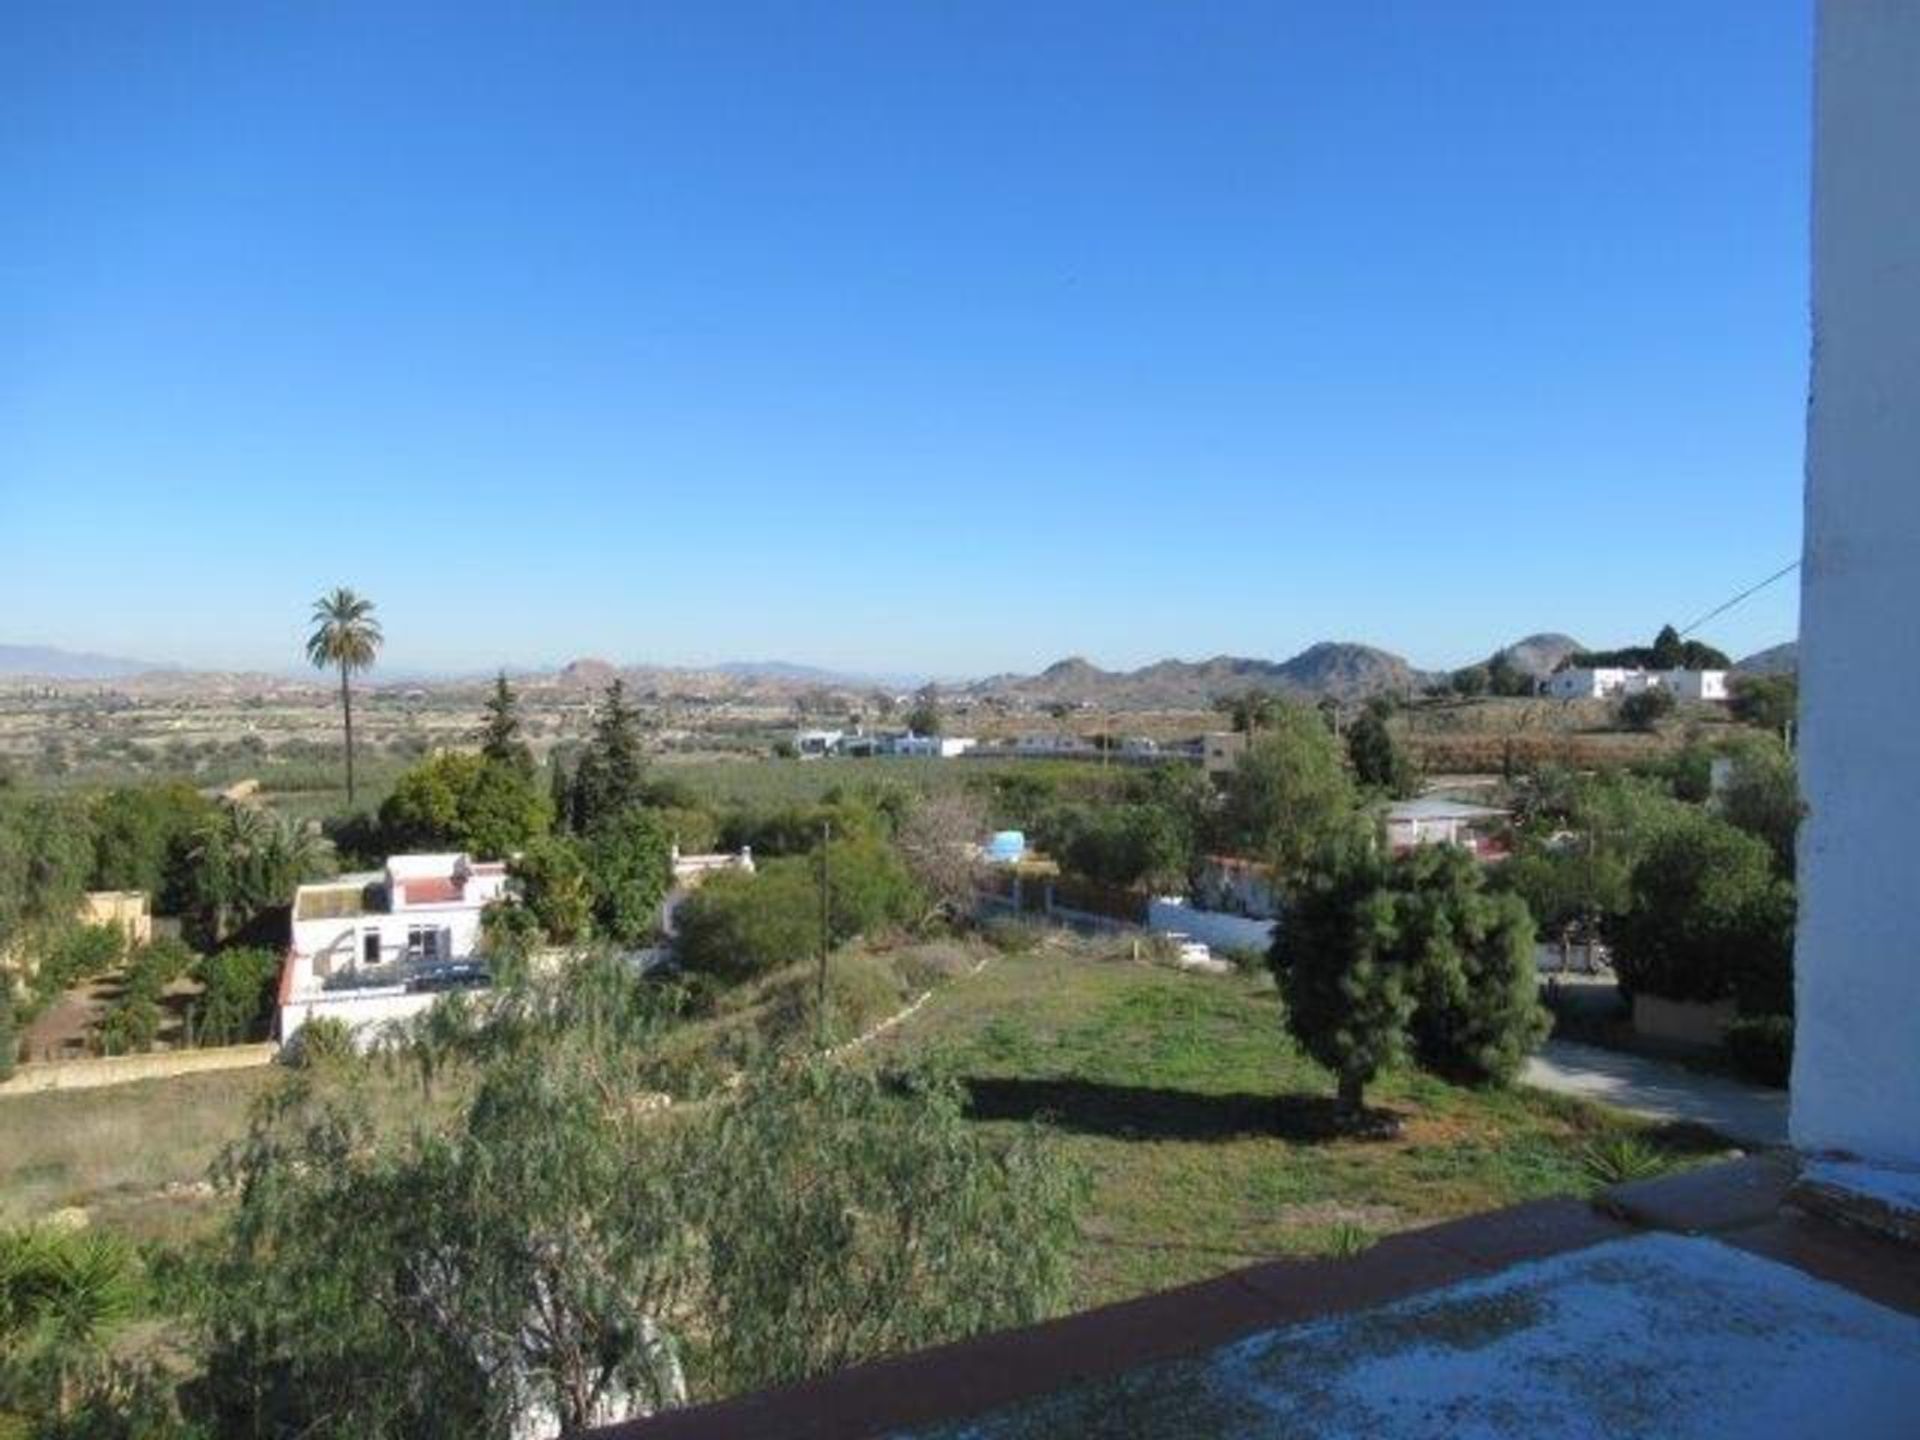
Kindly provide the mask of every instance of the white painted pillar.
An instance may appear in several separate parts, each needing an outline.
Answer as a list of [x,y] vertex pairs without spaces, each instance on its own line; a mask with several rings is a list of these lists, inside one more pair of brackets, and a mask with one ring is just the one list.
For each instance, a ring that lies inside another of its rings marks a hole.
[[1797,1027],[1791,1134],[1802,1150],[1849,1150],[1874,1163],[1920,1168],[1920,862],[1911,823],[1920,812],[1920,0],[1820,0],[1817,44],[1813,205],[1813,344],[1801,630],[1802,779],[1810,810],[1800,838]]

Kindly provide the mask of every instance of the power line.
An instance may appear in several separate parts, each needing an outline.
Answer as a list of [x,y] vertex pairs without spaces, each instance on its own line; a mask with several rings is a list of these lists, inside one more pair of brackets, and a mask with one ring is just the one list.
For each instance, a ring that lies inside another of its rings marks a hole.
[[1800,567],[1802,560],[1796,559],[1787,565],[1698,618],[1678,632],[1680,637],[1684,637],[1709,621],[1719,616]]

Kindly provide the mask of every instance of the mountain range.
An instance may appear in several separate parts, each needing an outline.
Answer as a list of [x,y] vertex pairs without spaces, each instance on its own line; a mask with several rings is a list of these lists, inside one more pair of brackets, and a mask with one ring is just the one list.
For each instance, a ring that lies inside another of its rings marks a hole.
[[[1375,646],[1350,641],[1322,641],[1285,660],[1225,655],[1192,661],[1168,658],[1131,670],[1107,670],[1079,655],[1063,659],[1032,675],[1002,674],[971,682],[941,683],[943,692],[1025,705],[1061,704],[1122,709],[1205,709],[1222,696],[1254,689],[1307,699],[1328,696],[1344,701],[1419,690],[1448,673],[1418,670],[1403,657]],[[778,698],[810,690],[910,690],[923,677],[854,674],[784,661],[731,661],[707,667],[617,666],[602,659],[580,658],[552,671],[514,669],[516,681],[575,689],[601,689],[618,674],[640,693]],[[315,681],[224,672],[203,675],[148,661],[34,645],[0,645],[0,677],[72,681],[130,681],[174,690],[207,684],[281,686]],[[1527,636],[1497,651],[1521,671],[1542,678],[1570,655],[1586,647],[1569,635],[1544,631]],[[1745,673],[1781,673],[1797,666],[1797,644],[1789,642],[1749,655],[1735,667]],[[378,671],[371,679],[375,685],[473,685],[478,677],[412,678]]]

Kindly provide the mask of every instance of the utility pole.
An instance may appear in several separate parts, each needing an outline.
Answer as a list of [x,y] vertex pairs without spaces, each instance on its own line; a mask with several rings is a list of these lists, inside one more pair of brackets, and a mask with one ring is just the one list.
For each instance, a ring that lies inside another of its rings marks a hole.
[[821,831],[819,887],[820,891],[820,926],[818,967],[816,991],[816,1023],[818,1047],[823,1051],[827,1048],[827,973],[830,938],[829,849],[831,837],[831,822],[823,821]]

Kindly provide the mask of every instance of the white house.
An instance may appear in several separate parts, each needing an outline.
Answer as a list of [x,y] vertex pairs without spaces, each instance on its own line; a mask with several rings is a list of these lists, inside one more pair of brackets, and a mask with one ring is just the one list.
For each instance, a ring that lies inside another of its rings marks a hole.
[[1483,858],[1492,858],[1503,853],[1485,832],[1508,816],[1505,810],[1432,796],[1394,803],[1385,812],[1386,838],[1389,849],[1397,853],[1427,844],[1451,844],[1463,846]]
[[482,910],[506,893],[506,864],[474,861],[462,853],[390,856],[383,870],[353,874],[297,888],[293,902],[290,943],[280,984],[279,1039],[285,1045],[308,1020],[323,1014],[339,1018],[355,1033],[424,1011],[453,983],[484,983],[484,972],[465,969],[478,959]]
[[797,731],[794,741],[795,753],[802,758],[818,758],[838,753],[845,737],[841,730],[812,729]]
[[1545,693],[1559,699],[1592,699],[1613,698],[1658,689],[1668,690],[1680,700],[1721,701],[1728,699],[1727,672],[1723,670],[1650,669],[1635,667],[1568,667],[1552,674],[1545,683]]

